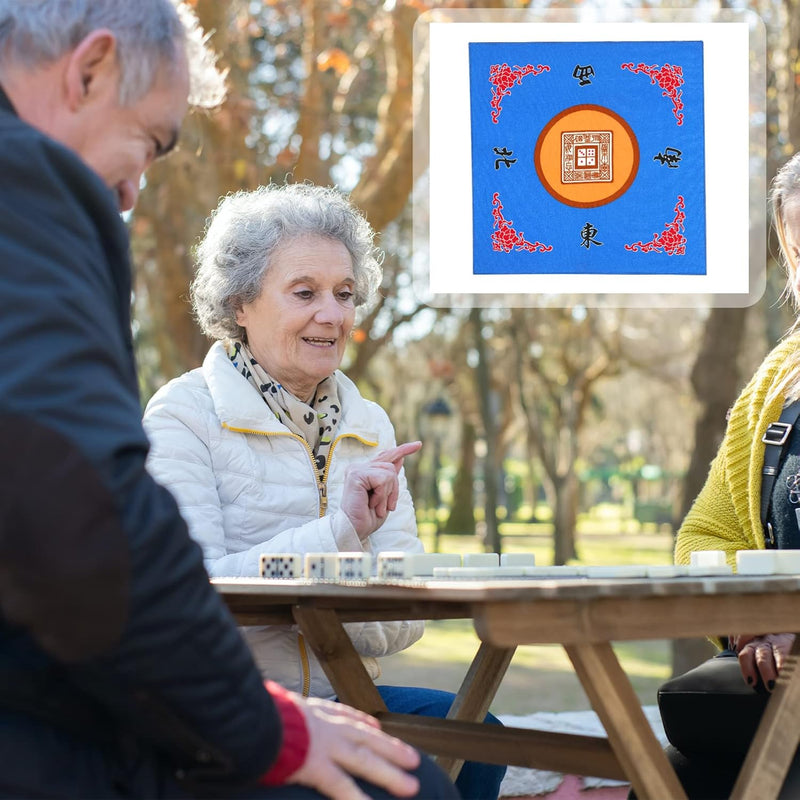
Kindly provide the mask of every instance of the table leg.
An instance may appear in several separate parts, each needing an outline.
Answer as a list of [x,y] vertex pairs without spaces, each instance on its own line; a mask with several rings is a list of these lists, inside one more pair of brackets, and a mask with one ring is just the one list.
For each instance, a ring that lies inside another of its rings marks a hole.
[[[341,701],[372,714],[383,716],[387,713],[387,708],[354,648],[334,610],[299,606],[293,606],[293,615],[307,642],[318,659]],[[447,719],[478,722],[483,720],[503,678],[516,648],[498,648],[482,642],[448,714]],[[455,779],[463,764],[463,759],[443,756],[438,762]]]
[[[482,722],[492,702],[517,648],[500,648],[482,642],[475,656],[447,715],[447,719]],[[451,757],[439,757],[436,762],[455,780],[465,760]]]
[[731,795],[731,800],[743,800],[753,798],[777,798],[800,741],[800,670],[797,665],[800,654],[800,635],[796,635],[792,650],[778,677],[772,697],[768,703]]
[[299,606],[293,606],[292,611],[294,618],[312,650],[319,660],[322,667],[341,701],[371,714],[386,712],[387,708],[334,610]]
[[639,701],[612,648],[609,643],[586,643],[588,644],[565,645],[565,649],[587,694],[605,729],[611,745],[640,800],[685,800],[686,796],[642,710]]

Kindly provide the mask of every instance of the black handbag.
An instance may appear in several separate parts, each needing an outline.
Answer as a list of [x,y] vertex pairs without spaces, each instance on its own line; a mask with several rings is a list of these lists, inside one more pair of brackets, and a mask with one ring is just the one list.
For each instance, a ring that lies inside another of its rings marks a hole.
[[691,670],[664,683],[657,692],[658,706],[668,741],[687,758],[699,756],[743,757],[747,752],[770,695],[760,683],[755,689],[746,684],[740,669],[736,653],[730,650],[723,651]]
[[[754,689],[744,682],[735,651],[724,651],[691,670],[664,683],[657,692],[657,700],[666,736],[670,743],[687,758],[699,756],[743,757],[747,752],[770,695],[760,682]],[[785,406],[778,421],[770,424],[762,439],[766,447],[762,475],[760,516],[767,548],[774,548],[776,543],[769,517],[774,484],[789,436],[800,414],[800,400]]]

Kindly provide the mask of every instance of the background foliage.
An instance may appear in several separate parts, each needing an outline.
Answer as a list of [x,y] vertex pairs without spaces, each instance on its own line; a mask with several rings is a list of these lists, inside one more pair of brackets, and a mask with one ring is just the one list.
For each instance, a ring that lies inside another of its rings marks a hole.
[[[576,520],[604,502],[624,510],[615,523],[621,531],[629,520],[640,530],[679,520],[700,487],[724,429],[725,412],[750,373],[792,322],[791,310],[778,304],[783,278],[770,242],[768,285],[763,301],[748,309],[680,310],[598,310],[576,305],[566,309],[434,310],[421,305],[410,290],[410,198],[419,180],[412,161],[413,77],[424,65],[413,60],[412,31],[416,18],[429,7],[469,7],[469,3],[379,0],[194,0],[193,4],[229,72],[230,95],[223,107],[208,116],[195,116],[187,123],[180,152],[148,172],[148,184],[130,221],[136,266],[135,328],[144,400],[164,381],[199,364],[208,346],[190,317],[186,294],[192,271],[191,250],[219,197],[230,191],[275,182],[310,180],[348,190],[376,228],[387,257],[380,301],[361,318],[345,358],[345,371],[390,412],[400,440],[422,438],[426,448],[406,467],[424,528],[481,537],[482,547],[499,551],[504,531],[546,529],[556,564],[581,556]],[[753,9],[764,19],[768,35],[768,143],[764,158],[768,179],[800,144],[798,93],[799,0],[757,0],[720,6]],[[530,0],[538,8],[579,8],[583,3]],[[529,2],[480,2],[480,7],[526,7]],[[429,414],[436,400],[443,400],[450,414]],[[669,2],[669,7],[696,6],[693,2]]]

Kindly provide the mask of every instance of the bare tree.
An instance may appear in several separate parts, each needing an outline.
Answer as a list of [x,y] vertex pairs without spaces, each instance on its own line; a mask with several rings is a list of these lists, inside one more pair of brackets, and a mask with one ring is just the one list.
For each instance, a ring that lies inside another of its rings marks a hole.
[[351,190],[352,198],[379,231],[396,228],[382,246],[402,245],[397,257],[389,257],[381,297],[360,324],[350,365],[354,379],[364,378],[370,360],[400,326],[414,317],[422,307],[407,290],[401,297],[407,255],[408,201],[413,181],[411,152],[413,64],[411,34],[419,10],[413,3],[399,2],[389,11],[366,0],[343,3],[304,0],[300,3],[277,0],[254,13],[252,5],[240,0],[225,3],[197,0],[196,9],[203,28],[213,32],[213,41],[229,76],[228,99],[213,115],[189,119],[180,152],[152,169],[132,225],[137,272],[136,301],[137,331],[151,385],[144,387],[145,395],[161,381],[199,364],[208,346],[192,319],[186,297],[193,270],[191,247],[202,232],[206,218],[223,194],[239,189],[251,189],[268,181],[307,180]]
[[553,505],[554,521],[554,563],[560,564],[577,557],[575,526],[577,515],[578,481],[576,470],[580,435],[595,382],[618,372],[621,363],[619,324],[609,324],[597,310],[569,310],[513,309],[509,319],[509,334],[513,343],[514,365],[511,370],[518,403],[527,425],[528,440],[543,468]]

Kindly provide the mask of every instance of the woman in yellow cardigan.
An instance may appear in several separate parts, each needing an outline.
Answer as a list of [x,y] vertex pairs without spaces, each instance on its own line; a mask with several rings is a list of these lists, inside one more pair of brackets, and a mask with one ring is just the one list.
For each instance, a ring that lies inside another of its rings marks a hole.
[[[726,434],[711,467],[704,486],[682,524],[677,537],[675,556],[676,563],[689,563],[692,550],[724,550],[733,565],[737,550],[767,548],[800,549],[800,490],[800,424],[796,424],[789,437],[783,462],[773,485],[770,521],[774,541],[767,544],[761,521],[761,491],[765,449],[762,438],[769,425],[779,419],[785,403],[800,399],[800,318],[787,336],[766,358],[730,410]],[[797,271],[800,252],[800,152],[778,171],[772,185],[771,204],[788,280],[786,292],[800,309],[800,276]],[[741,755],[682,753],[672,746],[665,751],[689,798],[696,800],[727,800],[741,766]],[[761,683],[770,692],[794,640],[793,634],[740,632],[729,635],[728,647],[737,653],[740,668],[745,681],[754,688]],[[779,797],[784,798],[800,797],[800,760],[796,756]]]
[[[788,336],[769,354],[730,410],[726,434],[710,470],[706,483],[685,519],[678,533],[675,555],[676,563],[688,563],[693,550],[724,550],[733,564],[736,550],[763,549],[767,546],[760,518],[761,486],[765,447],[762,438],[770,423],[777,421],[786,402],[800,399],[800,322],[799,318]],[[771,200],[774,220],[788,277],[786,292],[800,309],[800,276],[797,271],[800,252],[800,156],[799,152],[779,170],[772,184]],[[771,522],[776,541],[771,546],[783,549],[800,549],[800,516],[794,513],[800,506],[800,425],[796,425],[787,443],[787,453],[773,487]],[[730,635],[729,646],[737,652],[743,676],[750,685],[756,685],[760,676],[766,688],[771,689],[793,641],[793,634],[758,634],[742,633]]]

